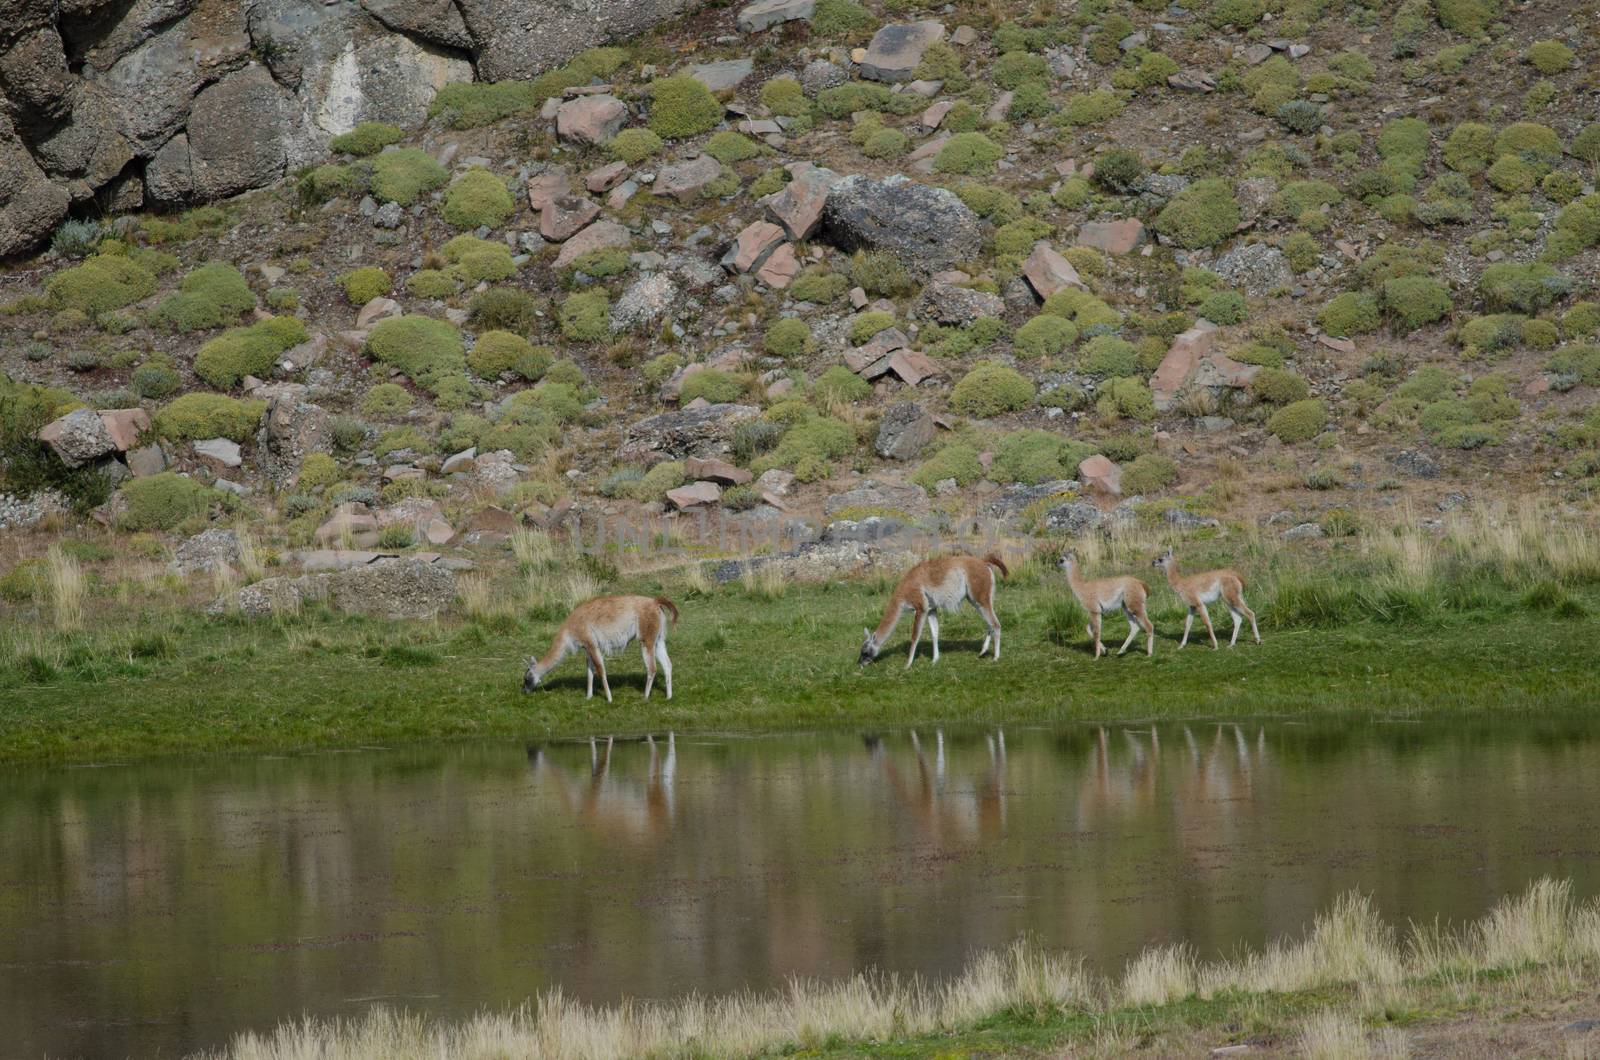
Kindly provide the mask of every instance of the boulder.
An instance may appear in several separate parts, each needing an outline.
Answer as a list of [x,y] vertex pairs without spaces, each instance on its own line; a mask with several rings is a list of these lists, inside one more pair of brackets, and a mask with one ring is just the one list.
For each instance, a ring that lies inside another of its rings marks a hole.
[[860,486],[831,496],[824,502],[824,514],[830,517],[841,511],[851,508],[891,509],[914,515],[926,514],[928,510],[928,495],[920,486],[883,480],[867,479]]
[[685,473],[691,479],[711,481],[723,485],[741,485],[751,482],[753,477],[751,472],[716,458],[692,458],[685,462]]
[[186,123],[186,133],[175,138],[152,159],[146,175],[147,185],[157,199],[174,202],[214,200],[265,185],[283,176],[287,162],[284,132],[295,104],[264,66],[251,64],[202,90],[195,98]]
[[1101,454],[1096,454],[1081,461],[1078,468],[1079,479],[1085,490],[1112,497],[1121,496],[1121,468],[1113,461]]
[[925,20],[912,23],[894,23],[881,27],[873,37],[864,56],[858,65],[861,76],[866,79],[888,82],[908,81],[912,79],[928,47],[944,38],[946,28],[937,21]]
[[837,172],[808,163],[797,163],[788,167],[792,180],[781,190],[761,200],[770,219],[780,225],[790,240],[804,240],[809,238],[821,223],[829,192],[842,178]]
[[785,582],[821,582],[853,577],[887,568],[899,568],[912,560],[914,554],[905,550],[880,548],[863,541],[842,541],[833,543],[809,542],[789,551],[773,555],[726,561],[715,566],[710,573],[714,581],[725,583],[738,580],[751,571],[775,569]]
[[874,447],[876,454],[884,459],[903,460],[915,460],[934,436],[936,430],[932,415],[915,402],[900,402],[888,407],[881,419]]
[[1080,226],[1077,239],[1079,245],[1092,247],[1113,255],[1124,255],[1130,253],[1144,241],[1144,227],[1138,219],[1131,218],[1117,221],[1087,222]]
[[701,83],[713,93],[731,91],[751,75],[753,71],[753,61],[750,57],[716,62],[691,65],[687,70],[688,75]]
[[327,545],[348,540],[359,546],[370,547],[377,544],[378,534],[378,522],[365,505],[347,502],[336,507],[333,514],[313,533],[314,540],[319,544]]
[[836,182],[828,192],[823,221],[824,238],[847,253],[859,249],[889,251],[908,265],[929,273],[977,257],[982,247],[982,225],[979,219],[952,191],[918,183],[897,174],[879,181],[857,173]]
[[612,306],[610,319],[613,330],[621,332],[633,330],[653,324],[669,316],[680,296],[680,290],[670,275],[663,273],[654,273],[635,280]]
[[924,289],[920,311],[936,322],[947,325],[966,325],[983,316],[998,317],[1005,313],[1005,303],[999,296],[950,283],[932,282]]
[[801,264],[792,244],[782,243],[756,271],[756,278],[775,290],[785,290],[801,273]]
[[747,273],[759,268],[776,249],[783,243],[785,236],[784,230],[777,225],[766,221],[754,221],[741,230],[721,260],[723,266],[733,273]]
[[627,107],[619,100],[608,93],[576,97],[562,103],[556,111],[556,124],[558,136],[563,140],[597,146],[605,143],[617,135],[627,117]]
[[49,446],[61,462],[69,468],[77,468],[118,450],[117,444],[101,415],[91,409],[77,409],[44,426],[38,433],[38,439]]
[[815,0],[759,0],[742,8],[735,21],[739,31],[747,33],[756,32],[791,20],[810,20],[814,12]]
[[1275,290],[1290,287],[1294,282],[1294,275],[1286,257],[1279,248],[1263,243],[1254,243],[1237,247],[1218,259],[1211,269],[1231,285],[1254,297],[1263,297]]
[[1084,501],[1069,501],[1050,508],[1045,512],[1041,521],[1043,529],[1072,536],[1078,536],[1088,531],[1098,529],[1103,523],[1103,514],[1094,504]]
[[625,179],[629,171],[628,163],[621,161],[617,161],[591,171],[585,175],[585,188],[593,194],[601,194],[614,188]]
[[566,240],[554,261],[554,269],[562,270],[584,255],[596,250],[611,248],[627,249],[632,243],[632,236],[627,228],[611,220],[598,220]]
[[235,533],[232,529],[212,528],[191,537],[178,546],[168,567],[174,572],[181,575],[212,571],[222,567],[234,567],[240,563],[240,547]]
[[1216,340],[1216,326],[1201,319],[1192,327],[1176,336],[1149,383],[1158,411],[1169,410],[1193,375],[1202,357],[1210,353]]
[[72,200],[68,190],[50,180],[29,152],[4,112],[0,107],[0,258],[17,255],[43,242],[66,215]]
[[257,455],[261,471],[277,489],[290,489],[297,483],[301,465],[307,455],[314,452],[329,452],[332,447],[331,421],[326,409],[304,399],[304,387],[285,388],[270,398],[257,439]]
[[217,467],[228,469],[240,467],[242,463],[242,451],[239,444],[227,438],[214,438],[192,442],[192,448],[197,456]]
[[401,558],[376,562],[348,570],[314,576],[310,596],[326,600],[334,609],[342,612],[394,619],[430,619],[447,609],[456,599],[456,587],[453,574],[443,566],[414,559]]
[[129,450],[126,456],[127,465],[134,478],[147,477],[157,474],[167,469],[167,459],[160,443],[152,443],[149,445]]
[[668,502],[680,510],[717,504],[721,496],[721,489],[716,483],[708,481],[698,481],[667,491],[665,496]]
[[701,154],[687,161],[662,167],[651,189],[653,194],[672,197],[685,204],[691,203],[698,198],[703,188],[717,180],[721,174],[721,164],[712,156]]
[[1067,259],[1050,247],[1048,243],[1039,241],[1021,267],[1023,275],[1040,299],[1046,299],[1064,288],[1071,287],[1088,290],[1075,268]]
[[366,302],[358,312],[355,324],[357,330],[366,331],[381,320],[402,315],[402,308],[396,300],[383,296],[377,296]]
[[916,386],[924,380],[940,374],[941,369],[931,358],[920,352],[908,349],[900,349],[889,356],[887,369],[909,386]]
[[564,242],[585,228],[599,216],[601,208],[590,199],[577,196],[568,195],[553,199],[542,210],[540,216],[540,235],[549,242]]
[[851,76],[846,69],[828,60],[819,58],[811,61],[802,70],[800,80],[804,94],[813,99],[822,91],[848,83]]
[[572,190],[571,173],[565,167],[551,167],[536,175],[529,178],[526,184],[526,194],[530,208],[536,211],[541,211],[553,201],[570,194]]
[[652,457],[682,459],[692,456],[714,455],[725,451],[734,431],[739,424],[758,417],[760,410],[754,406],[719,402],[699,408],[660,413],[629,425],[617,456],[624,461],[644,461]]

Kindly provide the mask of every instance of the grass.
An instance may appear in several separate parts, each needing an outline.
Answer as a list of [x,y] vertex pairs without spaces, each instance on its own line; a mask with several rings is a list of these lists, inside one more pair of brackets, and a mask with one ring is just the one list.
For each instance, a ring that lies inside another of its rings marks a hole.
[[[399,622],[333,614],[318,606],[272,621],[201,617],[198,606],[228,584],[175,586],[152,577],[148,564],[119,578],[114,570],[57,556],[41,600],[13,606],[0,645],[0,760],[81,760],[152,753],[284,748],[467,737],[535,737],[673,729],[785,729],[865,724],[1030,723],[1368,711],[1442,713],[1591,709],[1600,644],[1600,548],[1592,531],[1574,522],[1550,524],[1536,513],[1484,512],[1441,534],[1378,530],[1302,549],[1241,535],[1178,544],[1186,571],[1226,562],[1243,569],[1265,642],[1212,653],[1200,640],[1175,651],[1185,612],[1149,564],[1165,540],[1148,532],[1089,538],[1076,544],[1087,574],[1134,573],[1151,584],[1156,656],[1091,659],[1083,615],[1045,553],[1029,559],[1012,550],[1013,573],[996,594],[1006,645],[1000,663],[975,658],[983,627],[970,608],[945,619],[942,662],[933,667],[925,640],[914,668],[903,668],[911,624],[903,623],[875,666],[857,667],[860,629],[877,626],[895,571],[854,582],[791,584],[773,564],[746,564],[740,578],[715,586],[699,564],[618,574],[637,558],[576,556],[564,542],[527,530],[461,578],[457,614],[432,622]],[[665,593],[682,607],[682,622],[670,631],[676,698],[642,700],[643,669],[635,647],[609,663],[615,703],[583,699],[583,667],[573,660],[532,696],[520,694],[520,674],[573,605],[599,592]],[[270,550],[263,535],[241,538],[242,570],[224,574],[229,584],[262,576]],[[1212,609],[1224,645],[1231,630],[1225,610]],[[154,636],[165,646],[159,654],[133,650]],[[1109,618],[1106,637],[1120,638],[1120,618]]]
[[1545,879],[1503,901],[1482,921],[1450,930],[1413,926],[1403,939],[1360,894],[1345,895],[1298,940],[1283,940],[1228,960],[1199,964],[1181,950],[1158,950],[1136,957],[1122,978],[1093,977],[1078,960],[1020,940],[1004,951],[979,953],[959,976],[939,984],[867,973],[829,982],[795,981],[782,993],[589,1007],[554,991],[517,1010],[450,1024],[378,1008],[358,1020],[309,1020],[284,1024],[269,1034],[242,1034],[216,1056],[218,1060],[284,1060],[288,1058],[451,1057],[608,1058],[662,1056],[740,1057],[800,1052],[808,1056],[954,1056],[1028,1053],[1206,1055],[1208,1048],[1237,1043],[1290,1046],[1297,1055],[1336,1058],[1402,1056],[1435,1025],[1451,1024],[1459,1052],[1464,1022],[1490,1043],[1506,1022],[1591,998],[1600,972],[1600,905],[1574,903],[1568,883]]

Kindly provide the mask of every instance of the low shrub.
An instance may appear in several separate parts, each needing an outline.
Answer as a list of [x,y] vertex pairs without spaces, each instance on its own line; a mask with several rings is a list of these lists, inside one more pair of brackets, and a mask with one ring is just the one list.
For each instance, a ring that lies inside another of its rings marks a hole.
[[445,299],[457,293],[459,285],[456,279],[448,272],[434,269],[420,269],[412,274],[406,281],[406,288],[412,294],[420,298],[433,299]]
[[514,212],[515,204],[505,182],[486,169],[475,167],[462,174],[451,183],[445,193],[442,215],[445,222],[458,229],[494,228],[503,224]]
[[965,414],[979,418],[987,418],[1026,407],[1034,396],[1036,388],[1033,382],[1007,366],[993,362],[986,362],[978,365],[958,382],[951,391],[950,400],[952,407]]
[[610,336],[610,301],[605,291],[588,291],[570,295],[562,304],[558,312],[558,322],[563,336],[575,342],[592,342],[601,340]]
[[467,365],[480,378],[492,380],[510,372],[532,382],[541,378],[555,358],[548,349],[535,347],[521,336],[508,331],[492,330],[478,336],[472,348],[466,355]]
[[996,164],[1004,155],[1004,149],[982,133],[970,132],[953,134],[935,156],[933,166],[937,172],[973,175],[991,173]]
[[382,201],[392,201],[404,206],[412,205],[423,196],[444,186],[449,176],[448,171],[424,151],[416,148],[404,148],[381,153],[373,161],[371,188],[374,196]]
[[1492,309],[1511,309],[1530,314],[1546,307],[1571,290],[1571,280],[1550,266],[1542,263],[1527,264],[1503,262],[1487,267],[1480,278],[1479,289],[1487,306]]
[[1219,291],[1205,298],[1197,308],[1198,315],[1216,324],[1226,326],[1240,323],[1245,319],[1247,312],[1247,304],[1243,296],[1233,291]]
[[744,394],[746,385],[742,378],[717,368],[704,368],[685,377],[680,394],[680,403],[685,404],[701,397],[713,404],[735,402]]
[[235,321],[243,314],[256,307],[256,299],[241,273],[229,263],[211,262],[193,270],[180,283],[178,293],[164,300],[152,313],[152,323],[175,331],[186,332],[216,327]]
[[1158,214],[1153,224],[1156,230],[1181,246],[1190,249],[1212,246],[1231,236],[1237,229],[1241,216],[1237,201],[1229,184],[1222,179],[1210,179],[1197,182],[1175,196]]
[[795,300],[816,304],[829,304],[837,301],[845,295],[849,287],[849,280],[844,276],[833,272],[824,266],[814,265],[805,269],[790,286],[789,293]]
[[180,396],[159,410],[153,420],[154,431],[161,437],[173,442],[199,440],[221,437],[242,443],[251,439],[255,434],[265,407],[262,401],[236,399],[227,395],[202,392],[193,392]]
[[865,399],[871,392],[871,385],[844,365],[834,365],[824,371],[813,384],[813,396],[820,406],[825,407],[831,402],[849,403]]
[[231,329],[204,344],[196,356],[193,367],[196,374],[216,388],[234,387],[248,375],[266,375],[280,353],[307,340],[308,332],[301,322],[291,317],[269,317],[247,327]]
[[649,128],[637,127],[622,130],[605,145],[610,156],[633,166],[657,154],[663,147],[663,139]]
[[1365,333],[1376,329],[1382,321],[1377,298],[1365,292],[1345,292],[1330,300],[1318,314],[1319,323],[1331,335],[1343,337]]
[[1032,318],[1017,329],[1012,338],[1013,346],[1019,355],[1039,359],[1059,355],[1078,338],[1078,329],[1071,321],[1045,312]]
[[1156,417],[1153,395],[1149,387],[1142,379],[1131,377],[1107,379],[1097,390],[1096,412],[1105,418],[1124,417],[1141,422],[1149,422]]
[[1286,405],[1306,399],[1309,395],[1309,384],[1300,376],[1283,368],[1266,367],[1259,372],[1251,384],[1251,393],[1260,401],[1275,405]]
[[1164,490],[1176,482],[1178,475],[1178,465],[1170,457],[1157,453],[1146,453],[1137,457],[1122,470],[1121,487],[1125,494],[1148,494]]
[[384,148],[399,142],[403,137],[403,131],[395,125],[379,122],[364,122],[357,125],[352,131],[333,137],[327,145],[332,152],[361,157],[375,155]]
[[891,253],[884,251],[858,251],[852,258],[850,275],[853,282],[869,294],[882,297],[891,297],[910,293],[916,289],[917,285],[908,268]]
[[649,118],[650,128],[664,139],[680,139],[695,136],[713,129],[722,121],[723,107],[701,81],[687,75],[677,75],[652,81],[647,89],[652,101]]
[[348,301],[355,306],[364,306],[373,299],[387,295],[393,290],[393,280],[386,271],[378,267],[369,266],[353,270],[341,277],[341,283]]
[[1402,330],[1410,331],[1443,318],[1452,310],[1452,302],[1448,288],[1439,281],[1427,276],[1412,274],[1388,280],[1382,286],[1383,308]]
[[1111,378],[1135,375],[1141,369],[1141,361],[1138,349],[1130,342],[1112,335],[1099,335],[1089,340],[1082,348],[1080,362],[1083,371],[1102,378]]
[[1077,127],[1100,124],[1120,115],[1126,106],[1122,97],[1115,92],[1107,90],[1095,90],[1090,92],[1072,93],[1067,97],[1063,106],[1050,123],[1060,126]]
[[100,253],[86,259],[81,264],[58,271],[46,280],[44,286],[50,307],[57,311],[77,310],[91,319],[148,297],[156,291],[157,282],[155,274],[125,256]]
[[812,17],[812,29],[822,36],[835,36],[857,32],[876,25],[877,20],[870,10],[855,0],[817,0]]
[[730,130],[723,130],[710,137],[703,146],[703,151],[724,165],[731,165],[757,157],[764,152],[761,145],[740,133]]
[[1003,483],[1020,483],[1032,485],[1049,481],[1076,478],[1078,463],[1095,453],[1094,447],[1048,431],[1025,429],[1006,434],[995,444],[988,475],[991,480]]
[[439,382],[449,377],[463,375],[466,363],[462,338],[454,326],[445,321],[414,314],[382,320],[373,327],[367,338],[366,353],[374,360],[398,369],[416,383],[436,393]]
[[474,296],[470,306],[470,318],[477,327],[490,330],[504,330],[526,335],[531,333],[538,325],[539,302],[524,291],[506,287],[492,287]]
[[768,327],[763,338],[763,344],[766,351],[775,356],[787,359],[799,356],[809,350],[812,345],[812,333],[810,328],[802,319],[787,317],[778,320]]
[[126,507],[118,519],[119,528],[130,531],[169,531],[189,520],[206,514],[221,496],[217,491],[199,482],[172,472],[162,472],[154,475],[129,481],[119,490]]
[[895,326],[896,318],[892,313],[877,311],[867,311],[852,318],[848,335],[850,342],[854,345],[862,345],[881,332]]
[[363,397],[361,407],[363,412],[370,416],[395,416],[410,410],[414,403],[412,396],[404,387],[394,383],[380,383],[369,388]]
[[923,463],[911,477],[912,482],[932,492],[937,483],[947,480],[954,480],[957,485],[964,487],[982,478],[984,473],[976,450],[964,443],[953,443],[945,446]]
[[1306,399],[1290,403],[1277,410],[1267,421],[1267,430],[1286,444],[1293,444],[1309,440],[1322,432],[1328,421],[1328,410],[1322,401],[1315,399]]
[[176,392],[182,386],[182,378],[170,365],[162,363],[149,363],[138,367],[130,375],[130,386],[138,397],[149,400],[161,400]]

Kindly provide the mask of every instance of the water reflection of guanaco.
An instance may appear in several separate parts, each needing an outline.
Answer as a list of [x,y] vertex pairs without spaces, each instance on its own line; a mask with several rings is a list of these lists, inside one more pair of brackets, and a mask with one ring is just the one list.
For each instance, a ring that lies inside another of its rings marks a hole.
[[553,761],[543,747],[530,750],[530,767],[535,778],[549,782],[569,816],[579,818],[602,832],[617,835],[635,842],[663,839],[673,828],[676,761],[675,734],[668,732],[663,747],[652,735],[646,737],[649,753],[648,771],[643,785],[612,773],[613,737],[603,739],[589,738],[590,766],[587,784]]
[[985,733],[989,766],[970,792],[949,793],[946,789],[947,762],[944,730],[935,729],[932,763],[916,730],[910,731],[910,743],[917,763],[914,778],[902,769],[879,736],[866,737],[867,749],[881,767],[898,804],[907,811],[925,837],[942,842],[968,843],[1003,835],[1006,821],[1006,750],[1003,730]]

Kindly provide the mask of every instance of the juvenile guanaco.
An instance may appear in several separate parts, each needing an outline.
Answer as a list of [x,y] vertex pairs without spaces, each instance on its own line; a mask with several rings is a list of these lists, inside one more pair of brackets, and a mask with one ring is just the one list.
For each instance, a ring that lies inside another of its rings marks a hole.
[[1170,586],[1188,608],[1183,636],[1178,647],[1182,649],[1187,643],[1196,612],[1202,617],[1214,651],[1218,646],[1207,605],[1221,599],[1229,609],[1233,625],[1230,648],[1234,647],[1239,633],[1242,615],[1248,618],[1256,644],[1261,642],[1255,614],[1247,605],[1243,596],[1244,581],[1237,572],[1229,568],[1214,570],[1187,576],[1180,574],[1173,552],[1169,549],[1153,561],[1153,566],[1163,570]]
[[587,698],[593,698],[595,676],[598,671],[606,700],[612,701],[604,660],[607,655],[620,651],[636,638],[640,643],[646,674],[644,697],[648,699],[654,682],[658,662],[664,678],[667,698],[672,699],[672,666],[666,646],[667,614],[675,624],[679,616],[678,608],[667,597],[627,596],[599,596],[577,606],[558,629],[551,648],[542,659],[530,658],[523,685],[524,693],[531,692],[567,655],[580,650],[586,654]]
[[1081,575],[1075,553],[1070,551],[1061,556],[1059,566],[1065,573],[1072,592],[1089,616],[1088,631],[1094,642],[1096,660],[1104,653],[1101,634],[1103,616],[1107,611],[1122,610],[1128,619],[1129,629],[1127,638],[1117,653],[1121,655],[1127,651],[1141,628],[1145,631],[1147,639],[1147,655],[1153,655],[1153,626],[1146,614],[1148,589],[1142,581],[1129,575],[1086,581]]
[[967,556],[943,556],[924,561],[911,568],[897,584],[876,631],[867,630],[858,662],[865,665],[876,659],[904,612],[909,611],[914,615],[913,637],[906,666],[912,666],[925,622],[932,637],[934,663],[939,659],[939,611],[956,611],[964,601],[973,604],[989,630],[978,652],[981,658],[993,644],[993,659],[999,660],[1001,628],[993,608],[996,569],[1004,576],[1010,575],[1007,566],[997,555],[991,553],[982,558]]

